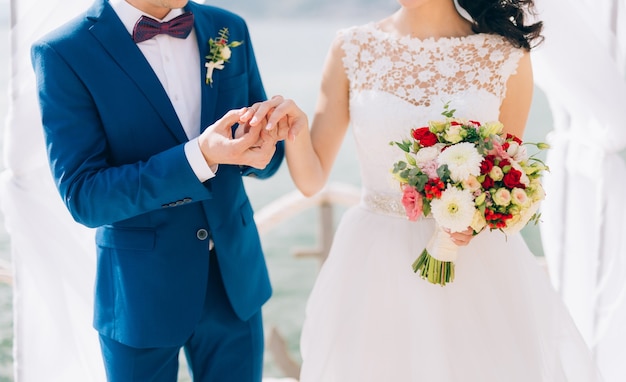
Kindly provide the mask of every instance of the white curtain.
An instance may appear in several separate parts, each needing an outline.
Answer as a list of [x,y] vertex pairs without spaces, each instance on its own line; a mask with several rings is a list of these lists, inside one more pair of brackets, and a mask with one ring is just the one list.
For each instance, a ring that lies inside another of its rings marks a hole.
[[553,283],[560,292],[591,349],[607,382],[626,381],[626,229],[626,167],[625,163],[626,133],[623,111],[626,106],[626,0],[537,0],[539,16],[545,23],[545,43],[533,53],[535,80],[547,95],[554,118],[554,129],[547,137],[552,146],[547,159],[551,171],[546,177],[547,198],[543,206],[543,222],[541,229],[544,251]]
[[46,159],[33,71],[30,62],[30,46],[39,37],[91,5],[91,0],[11,0],[11,54],[9,112],[4,131],[4,169],[0,183],[0,197],[6,228],[10,235],[14,280],[14,377],[16,382],[32,382],[103,381],[104,375],[96,331],[92,327],[92,294],[95,270],[95,250],[92,231],[84,228],[73,222],[54,187]]

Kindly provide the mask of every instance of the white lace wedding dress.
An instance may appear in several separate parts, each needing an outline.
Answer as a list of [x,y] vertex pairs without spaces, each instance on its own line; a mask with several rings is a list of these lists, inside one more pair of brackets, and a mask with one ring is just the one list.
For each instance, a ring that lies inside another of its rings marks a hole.
[[442,119],[443,104],[449,101],[457,116],[482,121],[497,120],[507,78],[515,72],[522,53],[497,36],[480,34],[466,37],[423,40],[390,36],[371,24],[340,31],[345,54],[344,63],[350,83],[350,115],[359,158],[363,190],[362,202],[345,213],[337,230],[331,252],[319,275],[308,303],[301,342],[303,362],[301,382],[458,382],[550,382],[571,381],[590,382],[600,380],[588,350],[541,267],[519,234],[505,236],[499,232],[483,232],[459,252],[455,280],[444,287],[431,284],[412,272],[411,265],[433,234],[435,221],[428,218],[414,223],[405,218],[399,188],[389,172],[393,163],[402,157],[403,152],[387,143],[408,138],[410,129],[423,126],[430,119]]

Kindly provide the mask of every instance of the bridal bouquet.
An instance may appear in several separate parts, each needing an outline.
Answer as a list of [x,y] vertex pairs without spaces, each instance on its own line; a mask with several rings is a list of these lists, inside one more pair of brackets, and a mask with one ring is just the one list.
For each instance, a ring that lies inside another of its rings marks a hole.
[[533,145],[540,151],[549,147],[543,143],[523,143],[518,137],[503,133],[503,125],[498,121],[482,123],[477,121],[455,118],[447,103],[442,114],[447,118],[437,121],[429,121],[427,126],[411,130],[411,139],[391,143],[404,151],[405,158],[395,163],[392,170],[393,175],[399,182],[403,192],[402,202],[409,220],[416,220],[421,216],[432,215],[439,228],[413,264],[413,270],[430,283],[443,285],[454,280],[454,264],[458,247],[452,241],[447,232],[461,232],[471,228],[476,235],[484,229],[495,230],[511,233],[519,231],[530,221],[539,221],[537,211],[540,201],[546,197],[540,181],[541,174],[548,167],[534,155],[528,156],[527,145]]

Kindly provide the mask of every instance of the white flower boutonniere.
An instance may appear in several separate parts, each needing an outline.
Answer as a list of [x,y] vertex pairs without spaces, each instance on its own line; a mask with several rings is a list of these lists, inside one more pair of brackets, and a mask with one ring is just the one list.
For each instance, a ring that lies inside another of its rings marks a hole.
[[231,49],[239,46],[244,43],[241,41],[228,42],[228,37],[229,33],[228,28],[222,28],[219,32],[218,37],[209,39],[208,43],[209,45],[209,55],[205,56],[206,60],[205,67],[207,68],[205,82],[207,84],[212,84],[212,77],[214,69],[220,70],[224,68],[224,64],[228,62],[232,54]]

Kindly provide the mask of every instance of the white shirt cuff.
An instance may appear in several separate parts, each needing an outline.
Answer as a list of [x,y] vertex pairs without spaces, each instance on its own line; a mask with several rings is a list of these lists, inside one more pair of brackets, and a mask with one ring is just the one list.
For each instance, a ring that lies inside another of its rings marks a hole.
[[218,165],[215,165],[213,169],[207,164],[205,159],[201,151],[199,145],[198,140],[199,139],[195,138],[186,143],[184,147],[185,154],[188,161],[193,171],[199,180],[203,182],[216,176]]

